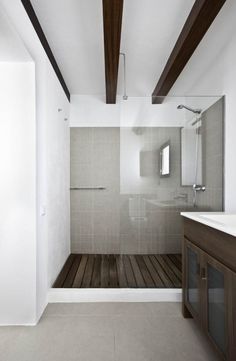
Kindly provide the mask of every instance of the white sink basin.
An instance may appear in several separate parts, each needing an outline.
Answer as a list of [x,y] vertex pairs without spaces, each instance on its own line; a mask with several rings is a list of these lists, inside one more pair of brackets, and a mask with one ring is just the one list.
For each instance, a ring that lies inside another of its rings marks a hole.
[[226,226],[232,227],[236,227],[236,214],[202,214],[200,217],[204,218],[211,221],[219,223]]

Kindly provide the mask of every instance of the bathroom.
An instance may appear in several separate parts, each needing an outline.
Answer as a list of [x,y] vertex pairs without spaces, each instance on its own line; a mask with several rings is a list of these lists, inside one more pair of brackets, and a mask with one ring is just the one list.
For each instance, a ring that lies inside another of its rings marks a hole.
[[0,359],[6,361],[96,361],[199,361],[236,361],[236,336],[234,332],[236,321],[236,210],[235,123],[236,71],[234,63],[236,48],[235,12],[236,4],[234,0],[95,0],[0,0],[0,162],[1,166],[0,189]]

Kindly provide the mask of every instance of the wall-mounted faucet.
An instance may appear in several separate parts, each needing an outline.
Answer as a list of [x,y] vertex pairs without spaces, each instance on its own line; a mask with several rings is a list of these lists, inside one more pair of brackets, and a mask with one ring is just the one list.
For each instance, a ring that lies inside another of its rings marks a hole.
[[193,184],[193,207],[196,207],[196,204],[197,192],[201,192],[199,191],[203,192],[207,189],[206,188],[204,185]]
[[196,192],[200,191],[204,192],[206,189],[206,187],[202,185],[193,184],[193,190]]

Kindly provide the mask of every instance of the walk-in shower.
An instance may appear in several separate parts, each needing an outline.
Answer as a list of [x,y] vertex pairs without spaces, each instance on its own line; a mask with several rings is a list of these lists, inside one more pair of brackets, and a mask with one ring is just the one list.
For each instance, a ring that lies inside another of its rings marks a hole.
[[[55,287],[136,288],[154,287],[161,288],[181,288],[181,248],[182,232],[181,211],[221,211],[223,207],[223,99],[218,97],[166,97],[161,104],[152,104],[150,98],[136,98],[129,96],[127,101],[120,96],[112,109],[99,102],[90,106],[83,101],[71,121],[74,125],[71,130],[71,255],[56,282]],[[178,109],[187,109],[182,112]]]

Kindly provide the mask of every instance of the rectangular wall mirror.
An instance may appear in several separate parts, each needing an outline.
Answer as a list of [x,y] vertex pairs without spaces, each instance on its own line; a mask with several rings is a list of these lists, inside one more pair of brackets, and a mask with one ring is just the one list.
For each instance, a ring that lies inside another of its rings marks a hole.
[[170,176],[170,142],[168,142],[164,144],[163,145],[160,149],[160,176],[162,177],[166,177]]

